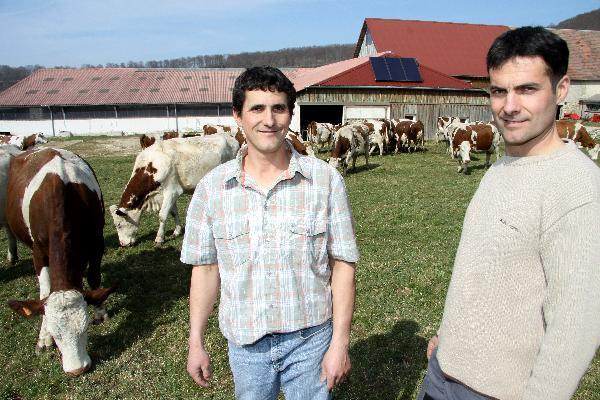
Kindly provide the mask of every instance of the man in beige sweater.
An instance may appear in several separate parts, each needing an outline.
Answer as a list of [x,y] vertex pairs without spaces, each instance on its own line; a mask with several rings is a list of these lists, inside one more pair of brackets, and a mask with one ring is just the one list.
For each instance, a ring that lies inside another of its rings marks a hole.
[[428,347],[429,366],[418,399],[569,399],[594,356],[600,340],[600,169],[570,141],[560,140],[555,125],[556,108],[566,97],[570,84],[567,72],[569,52],[566,43],[554,33],[540,27],[525,27],[506,32],[495,40],[487,55],[492,112],[505,140],[506,155],[494,164],[483,178],[467,210],[440,328]]

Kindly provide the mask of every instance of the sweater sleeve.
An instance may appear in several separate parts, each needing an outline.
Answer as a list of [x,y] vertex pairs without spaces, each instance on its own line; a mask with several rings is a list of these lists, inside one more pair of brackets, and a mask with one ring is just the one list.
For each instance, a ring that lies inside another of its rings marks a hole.
[[547,290],[543,305],[543,314],[545,322],[545,330],[537,358],[523,397],[524,400],[537,399],[569,399],[577,389],[579,381],[586,371],[600,343],[600,245],[596,242],[600,236],[600,203],[593,201],[569,211],[542,234],[541,241],[541,258],[547,285]]

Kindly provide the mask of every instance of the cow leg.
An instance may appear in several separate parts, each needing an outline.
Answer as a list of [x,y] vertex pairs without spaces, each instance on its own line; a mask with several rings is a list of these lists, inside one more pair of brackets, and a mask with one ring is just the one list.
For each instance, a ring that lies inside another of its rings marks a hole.
[[370,155],[375,151],[376,147],[375,143],[374,145],[373,143],[370,147],[369,151],[368,152],[369,156]]
[[[40,293],[40,300],[47,298],[50,294],[51,286],[49,271],[49,267],[43,265],[44,257],[38,254],[39,250],[34,247],[33,253],[34,265],[42,265],[42,266],[39,270],[38,280]],[[36,354],[38,354],[53,347],[53,338],[47,330],[47,323],[46,316],[42,315],[42,322],[36,346]]]
[[[173,194],[168,196],[165,194],[161,208],[159,212],[159,226],[157,234],[155,240],[155,245],[160,245],[164,242],[166,221],[168,217],[172,210],[176,205],[175,205],[178,194]],[[176,231],[178,228],[176,226]],[[181,229],[180,225],[179,229]]]
[[18,260],[17,245],[14,235],[8,226],[5,226],[5,229],[7,237],[8,244],[7,257],[8,262],[12,265],[15,265]]
[[[102,235],[96,240],[95,244],[91,246],[89,250],[91,255],[90,254],[89,264],[87,272],[87,280],[89,285],[92,290],[99,288],[101,283],[101,262],[104,250],[104,239]],[[107,321],[109,317],[105,307],[102,303],[101,305],[94,305],[94,313],[93,324],[98,324],[102,322]]]
[[490,165],[491,152],[486,152],[486,159],[485,166],[486,168],[490,167],[491,163]]
[[178,209],[175,203],[170,213],[172,216],[175,222],[175,228],[173,232],[172,237],[176,237],[180,235],[181,235],[183,229],[179,218]]

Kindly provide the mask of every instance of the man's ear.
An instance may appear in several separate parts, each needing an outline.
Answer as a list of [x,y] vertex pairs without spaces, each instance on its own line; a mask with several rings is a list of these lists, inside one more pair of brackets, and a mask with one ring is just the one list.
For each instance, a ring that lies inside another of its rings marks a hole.
[[241,128],[242,125],[241,120],[241,112],[239,112],[234,109],[233,111],[233,115],[234,119],[239,127]]
[[43,300],[9,300],[7,305],[11,308],[17,313],[24,317],[28,318],[37,315],[44,315],[44,304]]
[[565,99],[568,93],[570,86],[570,79],[568,75],[564,75],[558,82],[556,86],[557,105],[563,102]]

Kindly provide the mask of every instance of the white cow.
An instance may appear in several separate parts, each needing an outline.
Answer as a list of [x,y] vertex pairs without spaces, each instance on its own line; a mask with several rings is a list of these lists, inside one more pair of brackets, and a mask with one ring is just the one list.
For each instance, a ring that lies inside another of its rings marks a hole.
[[159,211],[159,227],[155,240],[156,245],[164,242],[166,218],[170,215],[174,217],[176,226],[172,236],[179,236],[182,230],[176,205],[177,198],[184,193],[192,193],[199,181],[205,174],[218,165],[234,158],[239,148],[238,142],[228,134],[214,134],[202,137],[179,138],[158,142],[140,152],[136,159],[131,177],[123,193],[119,204],[110,206],[110,210],[119,238],[121,246],[128,246],[134,244],[141,214],[143,210]]
[[309,141],[313,143],[317,148],[317,153],[326,145],[330,146],[333,141],[336,129],[334,125],[330,123],[324,123],[312,121],[307,125],[307,137]]

